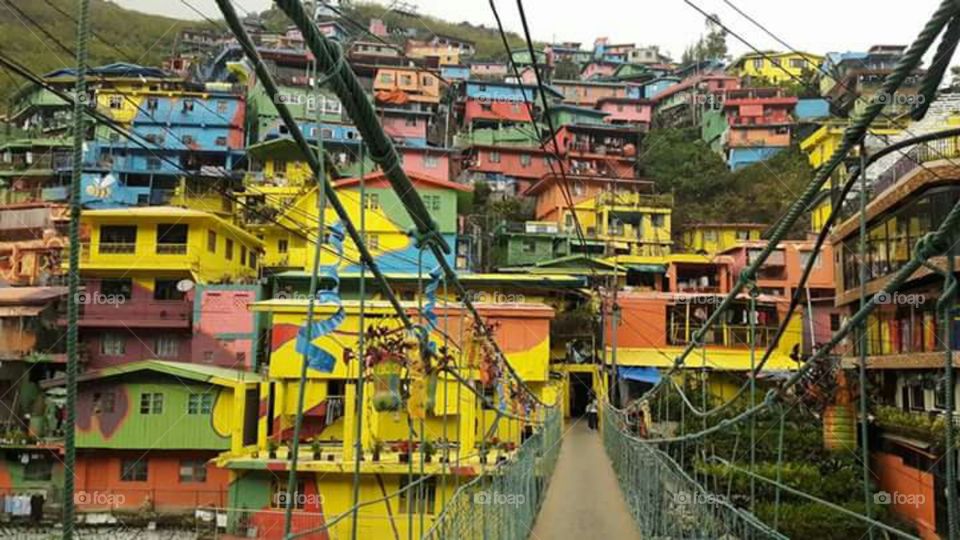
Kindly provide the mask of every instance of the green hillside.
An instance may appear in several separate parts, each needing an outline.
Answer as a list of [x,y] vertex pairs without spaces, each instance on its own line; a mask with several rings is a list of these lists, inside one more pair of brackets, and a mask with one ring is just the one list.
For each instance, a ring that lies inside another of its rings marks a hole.
[[[133,61],[147,65],[159,65],[171,51],[178,32],[183,28],[201,26],[195,21],[185,21],[128,10],[104,0],[91,0],[91,27],[103,40],[95,38],[89,43],[90,66],[120,61]],[[5,2],[0,2],[0,51],[25,65],[35,72],[44,73],[64,67],[74,67],[76,61],[13,10]],[[16,1],[16,7],[30,19],[41,25],[51,35],[72,50],[76,41],[76,2],[72,0],[35,0],[30,2]],[[24,82],[11,75],[0,76],[0,96],[9,96],[14,88]]]
[[[507,58],[500,36],[495,27],[486,27],[466,22],[455,23],[425,15],[414,17],[403,15],[393,11],[387,12],[383,4],[366,2],[353,4],[343,10],[346,16],[367,28],[372,17],[382,19],[390,30],[411,28],[416,30],[418,39],[422,39],[436,33],[452,36],[472,41],[476,44],[477,50],[476,58],[502,60]],[[269,29],[276,31],[283,31],[290,23],[282,11],[274,7],[262,13],[261,17]],[[508,41],[512,47],[520,47],[525,45],[525,41],[517,34],[507,33]],[[401,46],[406,38],[395,34],[387,39]],[[348,30],[355,33],[359,31],[357,27],[347,23]]]

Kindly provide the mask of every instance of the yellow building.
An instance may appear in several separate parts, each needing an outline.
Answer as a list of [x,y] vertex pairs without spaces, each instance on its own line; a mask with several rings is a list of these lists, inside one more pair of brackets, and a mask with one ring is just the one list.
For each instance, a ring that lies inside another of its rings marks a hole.
[[81,216],[81,225],[86,237],[82,245],[80,271],[86,276],[107,276],[113,274],[153,276],[161,273],[201,283],[254,279],[258,276],[259,260],[262,242],[239,227],[215,215],[195,210],[175,207],[137,207],[99,210],[84,210]]
[[[817,172],[830,159],[842,142],[844,132],[847,127],[846,123],[832,122],[822,126],[806,138],[800,142],[800,149],[807,155],[810,165]],[[846,168],[841,165],[824,185],[823,190],[811,215],[811,227],[814,232],[819,232],[828,218],[832,207],[832,203],[829,194],[832,190],[839,189],[846,178]],[[890,137],[898,135],[902,130],[898,128],[886,127],[875,127],[870,130],[871,135],[877,137]],[[858,155],[859,151],[855,148],[851,155]]]
[[442,88],[446,83],[435,73],[429,70],[415,67],[380,67],[377,72],[373,85],[374,92],[377,96],[378,101],[385,102],[391,102],[394,93],[401,92],[406,95],[406,99],[413,102],[431,104],[439,104]]
[[[405,537],[412,521],[414,537],[420,537],[460,485],[494,466],[500,456],[508,456],[530,431],[544,410],[526,411],[494,384],[475,383],[476,393],[449,374],[411,376],[409,400],[396,402],[382,399],[391,395],[392,371],[380,367],[366,373],[360,431],[362,452],[359,501],[366,504],[357,527],[361,538],[391,538],[395,532]],[[317,527],[350,509],[353,504],[352,486],[355,455],[357,359],[345,360],[344,350],[356,350],[358,331],[369,326],[403,332],[390,304],[382,301],[367,302],[364,322],[360,321],[357,301],[345,301],[343,323],[334,331],[311,342],[334,360],[332,370],[308,369],[298,469],[298,497],[293,524],[295,532]],[[273,330],[268,381],[260,389],[259,424],[256,435],[216,460],[231,472],[230,506],[233,510],[230,526],[238,535],[256,529],[257,538],[280,538],[283,519],[282,505],[289,467],[288,448],[297,409],[299,376],[304,358],[297,345],[297,331],[305,322],[307,301],[286,299],[260,302],[254,308],[270,317]],[[477,307],[487,323],[499,323],[496,338],[513,367],[539,397],[547,403],[557,403],[560,387],[549,378],[549,324],[554,311],[545,305],[481,305]],[[429,337],[439,345],[450,343],[455,371],[464,381],[483,381],[482,371],[468,367],[484,364],[471,331],[461,334],[461,324],[471,327],[470,318],[458,305],[437,308],[438,326],[450,335],[465,335],[463,352],[436,331]],[[424,523],[419,520],[415,493],[397,494],[408,482],[412,467],[414,478],[435,474],[423,484]],[[318,304],[315,321],[329,320],[340,308],[334,304]],[[348,535],[352,525],[349,517],[330,527],[330,537]],[[486,408],[477,393],[513,415],[495,421],[495,410]],[[418,305],[408,302],[404,306],[415,319]],[[378,351],[376,339],[369,339],[365,345]],[[410,427],[416,432],[411,442]],[[421,438],[431,445],[419,445]]]
[[795,78],[803,79],[816,71],[825,58],[821,56],[802,52],[767,52],[762,54],[758,53],[749,53],[740,57],[729,66],[727,72],[742,77],[748,77],[765,80],[773,84],[791,81]]
[[704,223],[690,226],[683,231],[681,239],[682,244],[681,249],[685,251],[710,255],[715,255],[741,242],[760,239],[762,233],[767,227],[766,225],[751,223]]
[[434,45],[426,43],[414,42],[408,42],[406,49],[406,56],[410,58],[421,59],[427,59],[436,58],[439,66],[448,65],[460,65],[461,56],[461,52],[458,48],[448,45]]

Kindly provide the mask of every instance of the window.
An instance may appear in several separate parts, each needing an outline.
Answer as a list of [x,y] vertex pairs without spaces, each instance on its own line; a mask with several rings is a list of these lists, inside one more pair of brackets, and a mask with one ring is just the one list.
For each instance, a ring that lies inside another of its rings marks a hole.
[[148,393],[141,393],[140,406],[140,414],[145,415],[158,415],[163,413],[163,393]]
[[804,69],[807,67],[807,63],[805,59],[795,59],[790,59],[790,67],[798,69]]
[[209,230],[207,233],[207,250],[212,253],[216,253],[217,241],[217,235],[215,231]]
[[489,159],[491,163],[500,163],[501,159],[501,156],[500,152],[495,151],[491,151],[490,153],[489,151]]
[[182,143],[185,145],[191,145],[195,143],[195,138],[191,135],[183,135],[181,138]]
[[93,415],[114,413],[115,409],[115,394],[112,392],[95,392],[93,395]]
[[187,99],[183,101],[183,106],[182,110],[184,113],[191,112],[194,110],[194,101],[191,99]]
[[178,285],[180,281],[176,279],[163,279],[159,278],[154,280],[154,300],[183,300],[185,297],[185,293],[179,290]]
[[161,335],[156,338],[154,342],[154,353],[158,358],[173,359],[177,358],[179,351],[179,341],[176,336],[168,335]]
[[946,378],[937,378],[934,394],[934,408],[942,410],[946,409],[947,403],[946,382]]
[[123,97],[118,95],[111,95],[109,98],[109,107],[112,109],[121,109],[123,104]]
[[424,204],[428,210],[437,211],[441,209],[441,199],[439,195],[423,195]]
[[220,146],[226,146],[227,144],[227,137],[223,136],[220,136],[215,139],[215,145]]
[[380,76],[380,81],[383,83],[388,84],[392,84],[393,82],[393,74],[391,73],[382,73]]
[[520,165],[525,168],[530,166],[532,159],[531,155],[529,154],[521,154],[520,157]]
[[914,381],[909,387],[909,409],[917,411],[921,411],[925,410],[925,391],[922,385],[919,381]]
[[707,230],[703,232],[703,236],[704,242],[717,242],[717,230]]
[[289,245],[288,239],[279,239],[277,243],[277,249],[278,253],[283,254],[287,254]]
[[256,252],[251,251],[248,258],[249,266],[249,268],[256,270],[257,268],[257,256]]
[[425,74],[422,78],[422,85],[426,87],[429,87],[433,85],[433,78]]
[[105,225],[100,227],[100,234],[99,253],[134,253],[136,248],[137,226],[115,226]]
[[839,331],[841,327],[841,318],[840,314],[834,313],[830,313],[830,331],[833,332]]
[[375,193],[365,193],[364,208],[370,210],[378,210],[380,207],[379,198],[379,194]]
[[146,457],[136,459],[123,459],[121,463],[121,475],[120,480],[126,482],[145,482],[148,478],[148,462]]
[[406,117],[405,120],[405,125],[408,127],[416,127],[418,124],[418,119],[415,117]]
[[735,232],[736,238],[739,241],[744,241],[749,239],[749,231],[743,230],[738,230]]
[[[277,478],[272,481],[272,494],[270,503],[273,508],[286,508],[287,502],[287,487],[288,483],[286,478]],[[294,508],[301,510],[305,508],[306,497],[304,496],[305,490],[305,482],[299,479],[293,496],[294,502]]]
[[365,235],[364,243],[365,242],[369,250],[375,250],[379,249],[379,234],[369,233]]
[[202,483],[206,482],[207,475],[206,462],[202,460],[181,460],[179,466],[179,482],[184,483],[190,482],[193,483]]
[[241,245],[240,250],[240,265],[246,265],[247,259],[247,249],[245,246]]
[[124,334],[109,332],[105,332],[100,339],[100,354],[104,356],[120,356],[125,354],[126,337]]
[[661,214],[651,214],[651,223],[652,227],[656,228],[660,228],[665,226],[665,215]]
[[[799,251],[800,261],[801,268],[805,268],[808,263],[809,265],[810,258],[812,255],[812,251]],[[822,265],[822,257],[819,252],[814,262],[814,268],[820,268]]]
[[199,394],[193,393],[189,395],[188,402],[188,414],[194,415],[199,414],[210,414],[213,407],[213,395],[208,393]]
[[221,114],[227,113],[228,109],[228,105],[227,101],[223,100],[218,100],[217,103],[217,112]]
[[149,97],[147,100],[147,108],[150,110],[156,110],[158,107],[158,99],[155,97]]
[[574,196],[582,196],[585,190],[583,182],[578,181],[573,183],[573,187],[572,191]]
[[534,240],[525,239],[522,243],[522,253],[527,254],[531,254],[536,253],[536,241]]
[[52,462],[44,459],[31,459],[24,467],[23,479],[26,481],[50,481],[52,477]]
[[286,174],[287,170],[287,162],[284,160],[280,160],[278,159],[273,161],[273,168],[275,176],[282,176]]
[[398,512],[403,513],[416,513],[433,514],[436,496],[436,477],[431,477],[421,482],[422,478],[417,475],[412,478],[412,482],[417,482],[417,486],[404,490],[411,479],[409,476],[401,476],[399,488]]
[[439,160],[436,156],[428,155],[424,157],[424,168],[437,168],[439,164]]
[[234,241],[231,239],[225,239],[225,256],[226,260],[233,260],[234,252]]
[[100,287],[100,291],[103,295],[112,299],[126,301],[132,297],[132,278],[123,278],[121,279],[105,279],[101,281]]
[[763,69],[764,65],[764,59],[762,58],[756,58],[754,59],[753,60],[753,65],[754,69],[759,70]]

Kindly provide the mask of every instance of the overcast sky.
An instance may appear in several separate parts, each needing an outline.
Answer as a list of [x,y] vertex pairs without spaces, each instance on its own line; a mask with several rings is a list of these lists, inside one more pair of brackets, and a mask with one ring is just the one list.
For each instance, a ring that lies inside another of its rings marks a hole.
[[[888,0],[728,0],[794,48],[817,53],[832,51],[861,50],[878,43],[893,44],[910,43],[941,0],[913,0],[907,3]],[[634,42],[639,45],[656,44],[678,58],[686,45],[697,39],[703,30],[704,18],[683,0],[592,0],[575,2],[571,0],[524,0],[524,5],[533,37],[538,40],[571,40],[591,44],[596,36],[607,36],[616,42]],[[475,24],[496,25],[487,0],[407,0],[418,7],[420,12],[455,22],[465,20]],[[722,21],[754,46],[763,49],[785,49],[772,38],[737,13],[723,0],[689,0],[706,11],[718,15]],[[112,0],[123,6],[147,12],[192,19],[200,18],[179,0]],[[516,2],[512,0],[497,0],[497,6],[508,30],[521,31]],[[270,5],[270,0],[235,0],[238,11],[261,11]],[[214,19],[219,13],[213,0],[186,0]],[[731,36],[727,42],[735,55],[750,49]]]

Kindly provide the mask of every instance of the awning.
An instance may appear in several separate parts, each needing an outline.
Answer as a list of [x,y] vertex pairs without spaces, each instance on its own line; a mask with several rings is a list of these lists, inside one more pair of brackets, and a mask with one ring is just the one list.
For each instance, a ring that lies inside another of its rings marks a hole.
[[621,379],[636,381],[654,384],[658,383],[661,379],[660,371],[656,368],[648,367],[634,367],[629,366],[625,367],[618,367],[619,375]]
[[642,272],[647,273],[666,273],[667,269],[666,265],[658,264],[626,264],[627,268],[632,271]]

